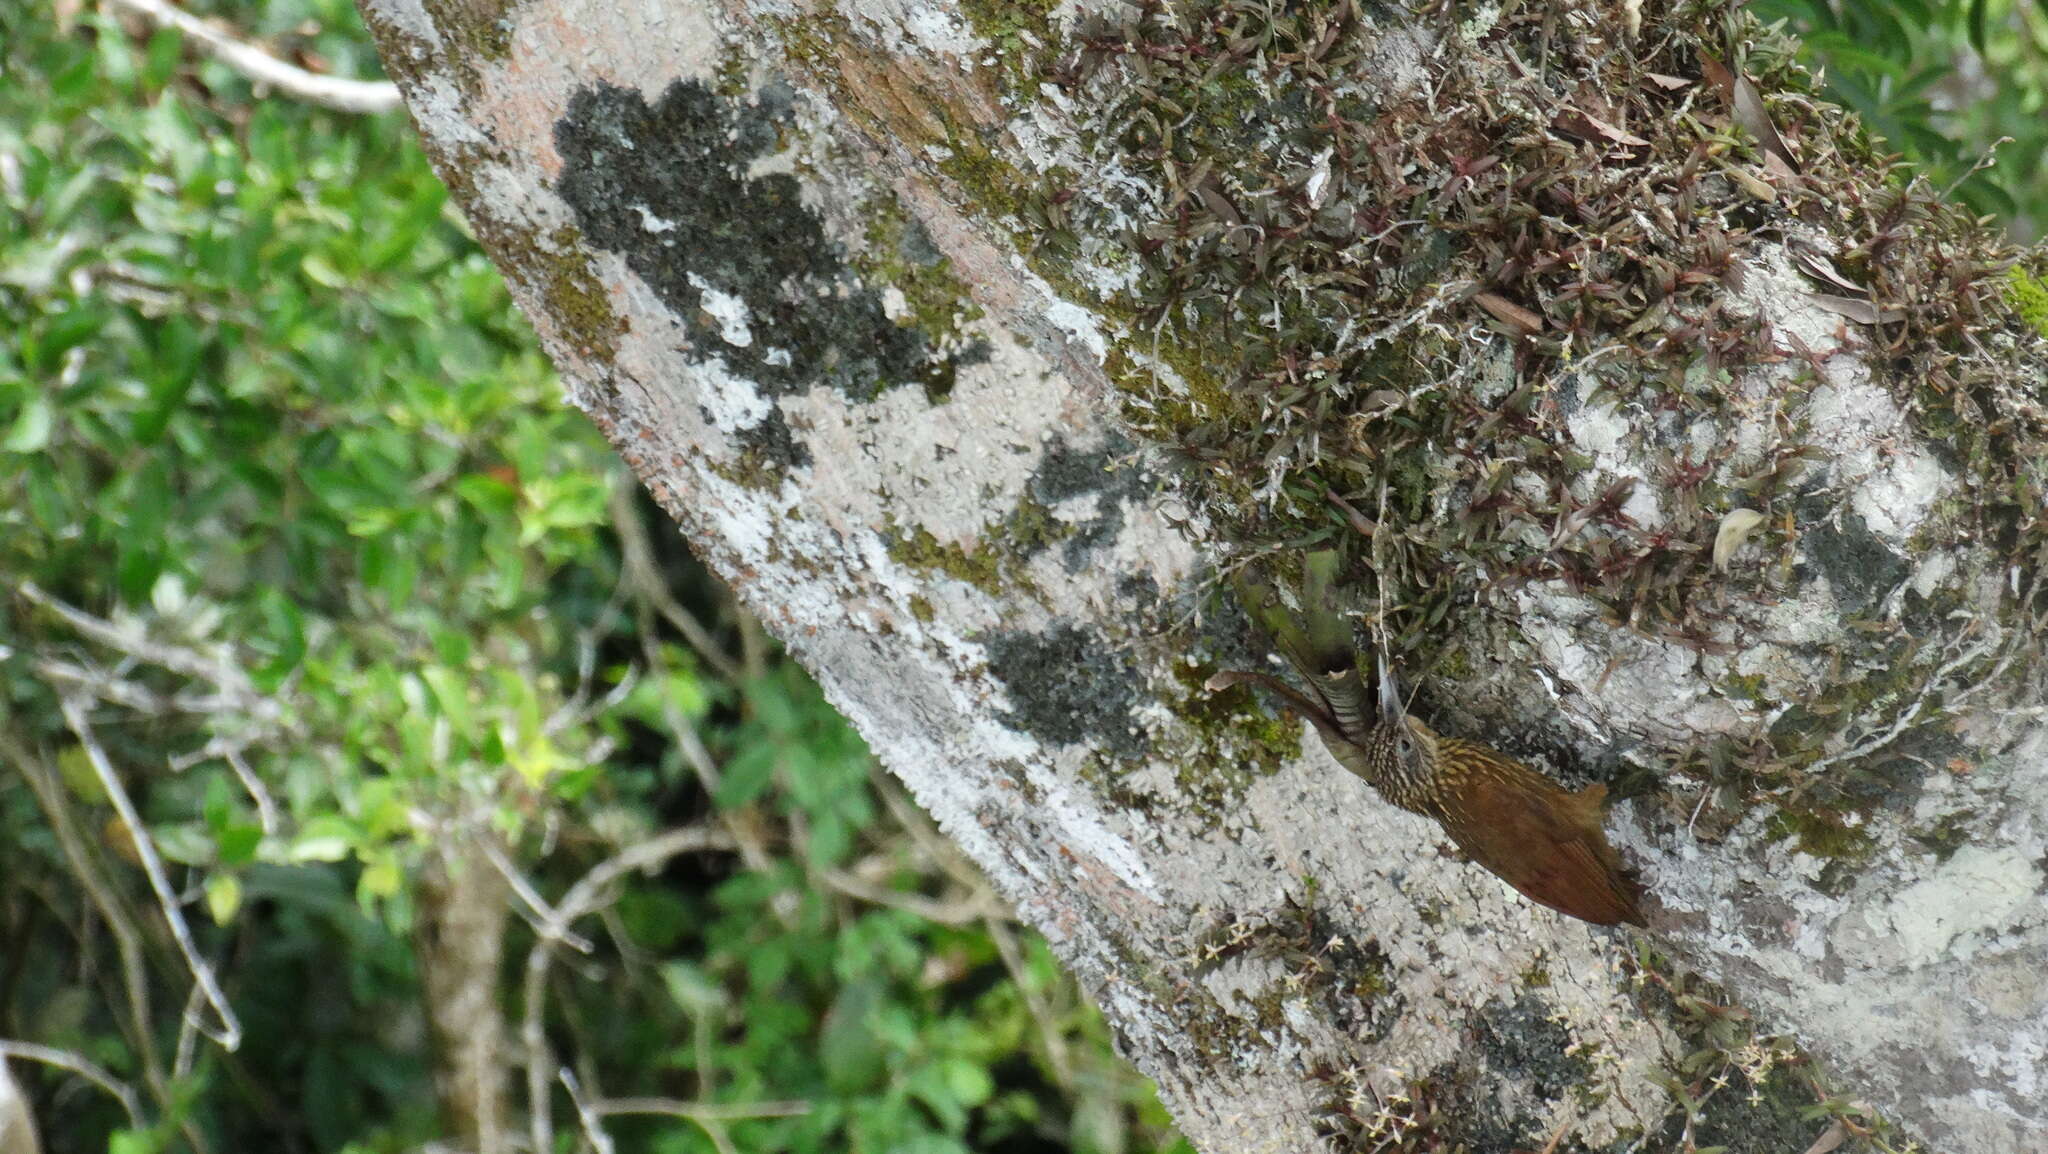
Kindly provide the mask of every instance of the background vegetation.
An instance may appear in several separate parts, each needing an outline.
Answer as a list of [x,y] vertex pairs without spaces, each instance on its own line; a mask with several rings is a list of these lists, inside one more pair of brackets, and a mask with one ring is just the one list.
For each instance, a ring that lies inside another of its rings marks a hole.
[[[1155,1151],[1177,1144],[1146,1084],[1114,1060],[1094,1009],[872,761],[861,742],[692,561],[561,387],[426,163],[404,116],[345,117],[264,93],[179,42],[89,11],[0,6],[0,444],[0,1037],[55,1047],[98,1068],[118,1094],[62,1068],[16,1058],[53,1150],[397,1151],[438,1137],[429,990],[451,870],[518,878],[497,1004],[523,1022],[529,952],[549,946],[538,1026],[571,1079],[542,1074],[560,1148],[589,1144],[569,1082],[622,1151]],[[346,75],[377,74],[367,39],[342,0],[282,0],[220,9],[244,35]],[[649,841],[680,849],[591,892],[586,917],[549,927],[587,870]],[[529,1053],[517,1032],[503,1040],[507,1067]]]
[[[512,1025],[493,1054],[524,1092],[529,1060],[548,1110],[555,1147],[666,1151],[1147,1151],[1180,1148],[1145,1084],[1112,1059],[1101,1020],[788,663],[689,558],[561,389],[422,157],[402,114],[347,117],[264,93],[165,34],[61,2],[0,5],[0,425],[0,1029],[54,1151],[412,1151],[449,1131],[434,1091],[437,975],[462,972],[443,935],[486,875],[506,956],[469,960]],[[1843,100],[1977,205],[2032,236],[2048,203],[2048,5],[2027,0],[1765,0],[1756,11],[1797,24]],[[257,0],[213,9],[242,35],[315,69],[373,77],[375,57],[344,0]],[[1971,170],[2001,136],[1998,166]]]

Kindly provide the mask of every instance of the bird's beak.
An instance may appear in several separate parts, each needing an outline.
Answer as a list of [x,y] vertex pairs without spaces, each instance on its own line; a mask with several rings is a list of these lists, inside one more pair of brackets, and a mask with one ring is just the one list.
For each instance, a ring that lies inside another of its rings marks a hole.
[[1391,662],[1383,657],[1378,661],[1378,704],[1382,723],[1389,725],[1399,724],[1405,716],[1401,692]]

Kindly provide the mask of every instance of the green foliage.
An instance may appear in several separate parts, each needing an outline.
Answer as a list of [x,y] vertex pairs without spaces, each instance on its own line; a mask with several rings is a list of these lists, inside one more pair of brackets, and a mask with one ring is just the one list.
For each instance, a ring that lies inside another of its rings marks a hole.
[[[591,1094],[679,1099],[697,1112],[608,1119],[622,1151],[1160,1150],[1176,1143],[1146,1084],[1113,1061],[1103,1024],[1039,941],[1010,926],[969,867],[952,858],[797,667],[775,657],[644,505],[596,431],[560,401],[560,385],[420,154],[403,115],[350,119],[264,95],[166,34],[138,40],[97,15],[68,28],[15,6],[0,15],[0,403],[0,1034],[72,1050],[137,1092],[140,1116],[55,1069],[20,1064],[53,1150],[408,1150],[448,1133],[433,1104],[423,879],[470,845],[493,845],[546,902],[595,865],[665,828],[703,824],[720,847],[622,878],[574,929],[593,941],[553,968],[541,1030]],[[344,0],[276,0],[218,11],[244,33],[370,76],[375,59]],[[176,923],[224,987],[224,1008],[196,995]],[[578,1141],[570,1100],[551,1089],[559,1149]],[[699,649],[671,625],[675,605],[709,624]],[[515,964],[499,992],[508,1019],[525,1011]],[[535,934],[511,919],[507,956],[524,960]],[[631,542],[652,543],[653,576],[623,563]],[[154,859],[131,837],[120,802],[132,801]]]
[[[2048,5],[2028,0],[1761,0],[1752,8],[1766,21],[1784,19],[1800,36],[1808,63],[1825,68],[1829,97],[1860,113],[1869,128],[1923,167],[1939,186],[1957,183],[1956,194],[1979,212],[2001,215],[2021,238],[2037,237],[2048,224],[2048,170],[2039,162],[2048,146]],[[1997,164],[1971,172],[1996,147]]]

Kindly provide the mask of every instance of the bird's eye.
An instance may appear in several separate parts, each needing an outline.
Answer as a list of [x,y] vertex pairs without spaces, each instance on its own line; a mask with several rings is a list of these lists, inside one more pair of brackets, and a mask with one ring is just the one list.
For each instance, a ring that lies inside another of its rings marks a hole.
[[1397,747],[1401,755],[1406,756],[1413,754],[1414,746],[1412,741],[1408,736],[1404,735],[1398,739]]

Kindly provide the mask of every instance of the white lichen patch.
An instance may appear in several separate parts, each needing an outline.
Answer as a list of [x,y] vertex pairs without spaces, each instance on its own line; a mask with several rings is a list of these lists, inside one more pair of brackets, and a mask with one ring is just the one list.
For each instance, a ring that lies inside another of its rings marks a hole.
[[[1610,741],[1615,730],[1661,742],[1691,740],[1710,735],[1747,731],[1755,718],[1736,704],[1715,695],[1698,672],[1699,653],[1686,646],[1611,627],[1591,604],[1545,585],[1522,589],[1516,595],[1522,629],[1546,667],[1577,692],[1559,695],[1558,705],[1566,717]],[[1598,718],[1582,716],[1582,702],[1599,701],[1602,712]]]
[[[720,432],[733,433],[759,426],[774,410],[775,402],[763,394],[756,383],[733,373],[711,350],[691,350],[687,343],[687,329],[682,320],[669,314],[652,288],[625,266],[624,260],[607,255],[600,258],[606,267],[606,282],[623,287],[619,306],[630,315],[649,318],[634,326],[620,342],[615,365],[635,381],[656,382],[655,388],[674,388],[666,382],[689,382],[691,400]],[[744,303],[727,297],[739,323],[744,332]],[[706,311],[710,311],[715,290],[705,290]],[[665,339],[648,339],[655,332],[665,333]]]
[[1909,437],[1904,414],[1890,395],[1861,371],[1844,372],[1811,391],[1803,414],[1810,443],[1826,451],[1832,466],[1831,481],[1838,490],[1851,494],[1852,506],[1874,532],[1901,542],[1917,528],[1949,483],[1947,472]]
[[948,61],[964,69],[973,69],[988,53],[988,46],[960,14],[930,0],[841,0],[836,9],[843,16],[856,22],[863,32],[894,54],[912,53]]
[[787,399],[784,409],[800,427],[814,457],[868,461],[876,482],[861,494],[853,494],[832,514],[849,533],[858,525],[880,526],[910,504],[918,513],[916,524],[944,543],[965,547],[973,545],[1018,502],[1037,467],[1043,441],[1060,423],[1063,400],[1057,389],[1047,387],[1049,369],[1039,356],[1002,333],[990,329],[990,360],[959,369],[950,403],[934,406],[918,389],[893,388],[871,402],[855,403],[824,389]]
[[432,138],[443,148],[474,148],[488,144],[488,138],[468,119],[463,116],[463,95],[456,85],[445,77],[428,73],[421,77],[410,94],[409,105],[415,120],[425,127],[431,125]]
[[1087,350],[1096,362],[1100,363],[1106,355],[1107,343],[1095,315],[1078,305],[1064,300],[1054,299],[1045,310],[1045,318],[1074,342]]
[[[1832,486],[1850,497],[1851,506],[1873,533],[1902,544],[1921,525],[1952,481],[1944,468],[1914,439],[1903,410],[1884,387],[1872,379],[1868,363],[1862,356],[1834,355],[1851,349],[1853,328],[1842,316],[1812,303],[1812,295],[1823,288],[1796,271],[1782,249],[1772,248],[1746,267],[1739,300],[1755,308],[1773,327],[1784,351],[1815,354],[1820,380],[1813,381],[1797,419],[1810,444],[1825,451]],[[1786,367],[1775,376],[1788,379],[1792,370]],[[1751,437],[1763,435],[1752,426]]]
[[1907,966],[1925,966],[1950,955],[1968,959],[1990,938],[2021,921],[2042,922],[2048,915],[2038,897],[2043,871],[2019,849],[1965,846],[1925,877],[1896,894],[1877,914],[1894,938]]
[[421,0],[377,0],[373,7],[378,14],[394,28],[403,33],[412,43],[408,46],[416,59],[443,50],[445,42],[433,18]]
[[1642,526],[1653,527],[1664,521],[1655,486],[1626,450],[1639,423],[1625,419],[1613,406],[1579,406],[1566,419],[1573,444],[1594,458],[1595,468],[1580,479],[1575,488],[1582,499],[1589,499],[1617,479],[1628,478],[1637,481],[1623,504],[1622,512]]
[[749,308],[741,297],[718,290],[694,274],[688,274],[689,283],[700,291],[700,307],[719,326],[721,339],[727,344],[739,348],[751,347],[754,339],[749,321]]
[[1938,499],[1950,486],[1950,475],[1931,454],[1916,445],[1893,446],[1883,457],[1882,464],[1856,486],[1850,505],[1871,531],[1903,544],[1924,521]]

